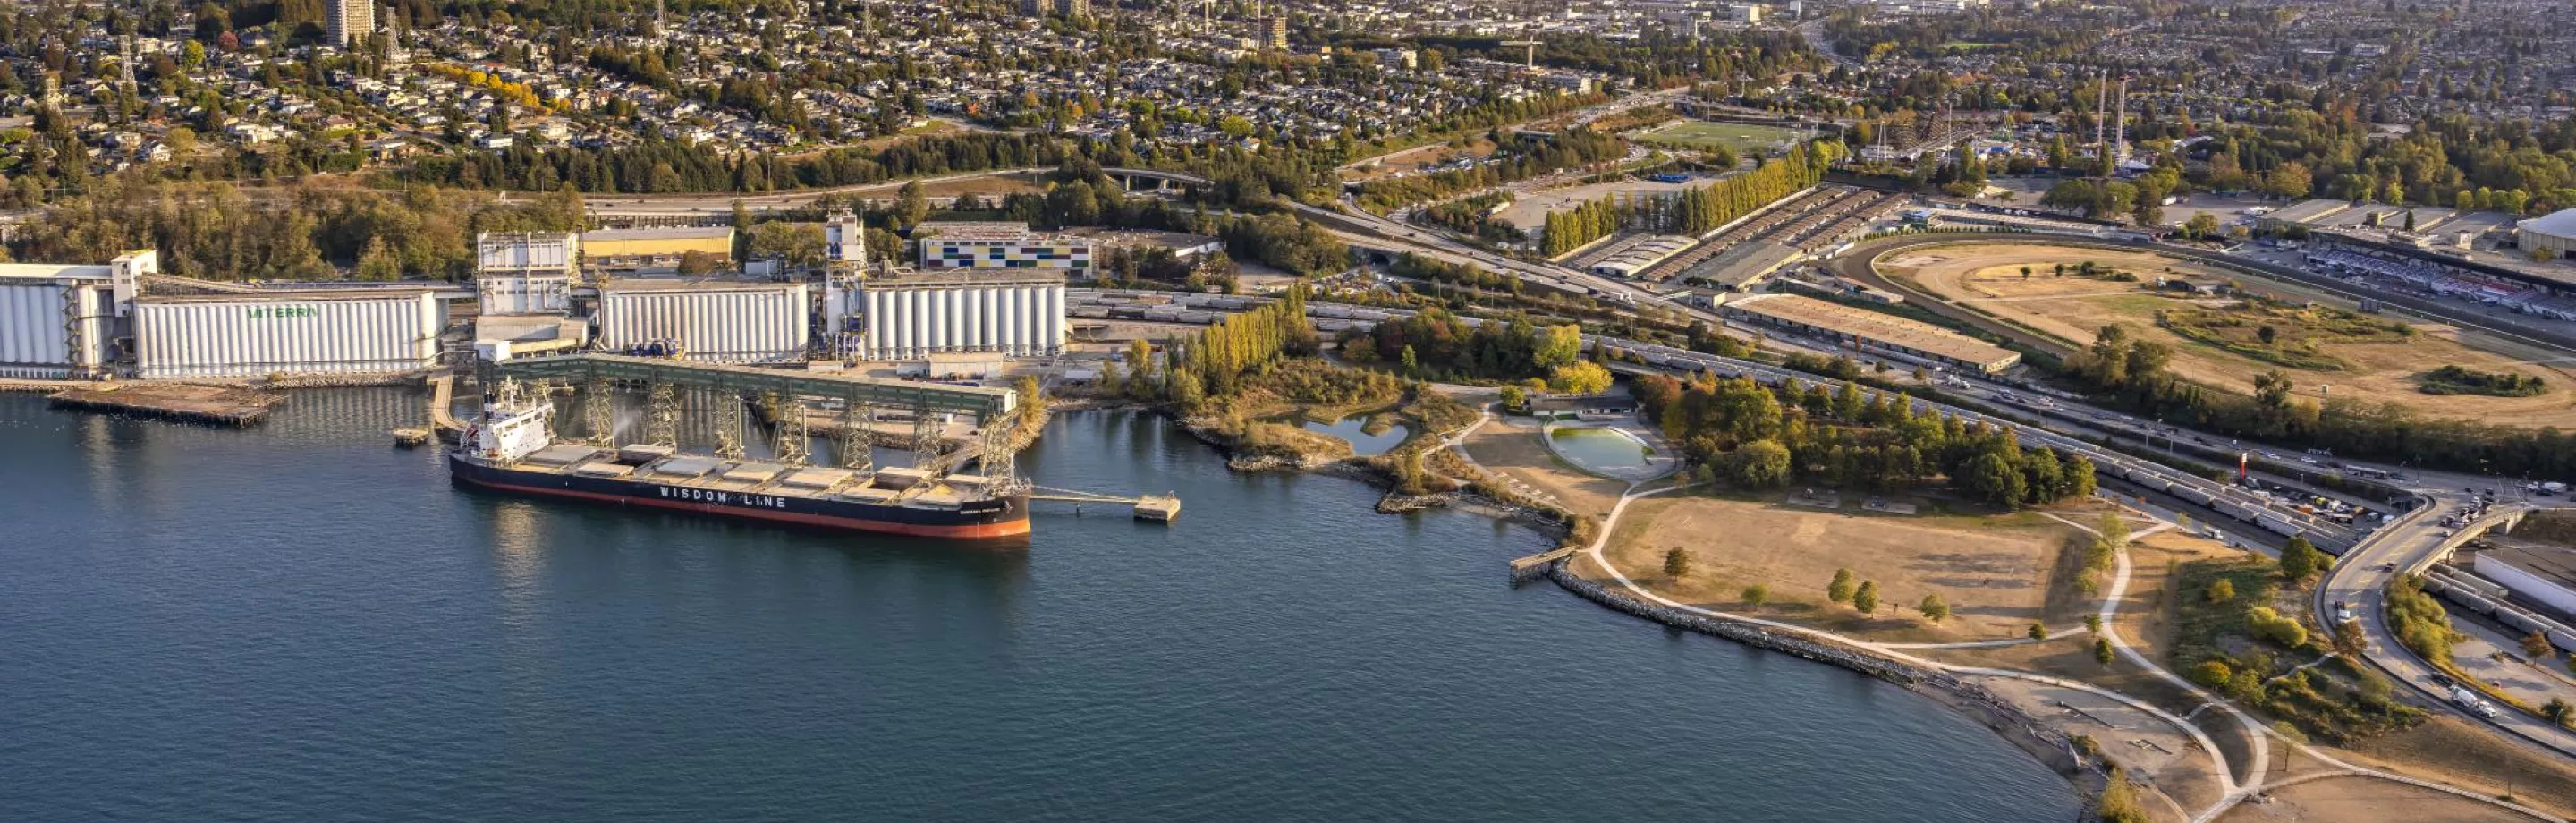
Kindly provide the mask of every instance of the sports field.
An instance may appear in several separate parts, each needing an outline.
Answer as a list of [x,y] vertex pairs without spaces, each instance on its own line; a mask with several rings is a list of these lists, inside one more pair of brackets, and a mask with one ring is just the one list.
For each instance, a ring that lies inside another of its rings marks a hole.
[[[2158,278],[2182,278],[2204,286],[2238,280],[2249,290],[2272,293],[2293,301],[2310,299],[2303,293],[2192,262],[2149,253],[2031,244],[1983,244],[1933,247],[1897,253],[1877,262],[1882,274],[1913,283],[1938,297],[2008,323],[2080,346],[2089,343],[2104,324],[2125,323],[2134,335],[2174,347],[2173,370],[2185,379],[2250,394],[2253,377],[2275,368],[2292,377],[2298,394],[2311,400],[2341,398],[2393,403],[2425,416],[2469,418],[2508,425],[2576,427],[2576,374],[2564,362],[2533,352],[2521,352],[2443,324],[2414,319],[2403,325],[2410,333],[2393,332],[2390,319],[2327,307],[2257,306],[2235,299],[2154,289]],[[2541,377],[2545,390],[2527,398],[2420,392],[2423,373],[2447,364],[2489,373]],[[2136,283],[2109,276],[2082,277],[2071,270],[2087,262],[2136,277]],[[2071,269],[2065,277],[2055,274],[2060,263]]]
[[1798,131],[1771,126],[1686,120],[1651,131],[1639,138],[1644,142],[1694,149],[1708,149],[1722,146],[1741,153],[1749,151],[1766,150],[1782,142],[1798,138]]

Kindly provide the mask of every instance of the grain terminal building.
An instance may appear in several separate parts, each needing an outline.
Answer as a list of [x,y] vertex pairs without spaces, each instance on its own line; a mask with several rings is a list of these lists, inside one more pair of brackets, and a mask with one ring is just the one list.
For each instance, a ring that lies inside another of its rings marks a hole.
[[1991,374],[2006,370],[2020,362],[2020,354],[1937,326],[1856,307],[1791,294],[1764,294],[1745,297],[1724,304],[1720,310],[1728,319],[1830,339],[1862,351]]

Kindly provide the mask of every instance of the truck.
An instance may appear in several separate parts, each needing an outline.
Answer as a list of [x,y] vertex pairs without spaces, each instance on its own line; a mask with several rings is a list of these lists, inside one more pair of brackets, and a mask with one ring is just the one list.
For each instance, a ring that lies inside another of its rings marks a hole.
[[2482,718],[2491,719],[2497,715],[2496,709],[2472,690],[2460,685],[2453,685],[2449,693],[2449,700],[2463,710]]

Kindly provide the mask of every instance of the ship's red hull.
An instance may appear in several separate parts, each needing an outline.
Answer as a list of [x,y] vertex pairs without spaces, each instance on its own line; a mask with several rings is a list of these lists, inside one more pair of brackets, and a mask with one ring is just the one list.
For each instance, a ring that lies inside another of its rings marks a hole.
[[1024,498],[1007,498],[997,507],[983,512],[957,512],[764,495],[717,493],[647,483],[531,472],[482,465],[450,456],[451,477],[458,484],[500,492],[654,508],[813,527],[947,539],[999,539],[1025,536],[1031,532]]

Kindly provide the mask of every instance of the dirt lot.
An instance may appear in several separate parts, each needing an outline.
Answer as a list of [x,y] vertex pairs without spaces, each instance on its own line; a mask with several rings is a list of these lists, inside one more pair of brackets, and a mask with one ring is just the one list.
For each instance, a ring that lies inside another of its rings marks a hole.
[[[1859,497],[1847,497],[1840,512],[1764,500],[1695,496],[1642,499],[1630,505],[1606,550],[1609,559],[1633,579],[1671,598],[1818,625],[1832,630],[1890,640],[1941,642],[2021,637],[2033,621],[2072,626],[2089,607],[2073,591],[2061,562],[2080,531],[2035,512],[1995,516],[1930,514],[1913,516],[1858,513]],[[1825,591],[1837,568],[1851,568],[1860,579],[1878,581],[1881,603],[1874,617],[1861,617],[1847,605],[1830,604]],[[1924,622],[1916,608],[1925,595],[1937,592],[1952,606],[1953,618],[1937,626]],[[1663,576],[1664,558],[1676,546],[1692,554],[1691,570],[1677,581]],[[1742,589],[1756,583],[1768,587],[1769,602],[1757,610],[1742,601]],[[2084,504],[2054,511],[2080,523],[2096,518],[2103,508]]]
[[1463,440],[1469,455],[1484,468],[1521,484],[1523,490],[1552,498],[1578,514],[1606,515],[1626,488],[1624,483],[1592,477],[1564,463],[1543,444],[1538,423],[1525,418],[1497,418]]
[[[2350,397],[2395,402],[2425,416],[2467,417],[2507,425],[2576,426],[2576,372],[2559,365],[2533,365],[2509,355],[2464,344],[2457,328],[2418,321],[2414,338],[2403,342],[2337,342],[2319,347],[2349,367],[2334,371],[2290,368],[2183,338],[2156,325],[2157,310],[2187,308],[2212,299],[2158,296],[2143,283],[2051,276],[2053,264],[2091,261],[2137,274],[2142,280],[2182,275],[2203,283],[2223,282],[2233,276],[2192,262],[2145,253],[2035,245],[1945,246],[1900,254],[1881,263],[1884,273],[1907,279],[1944,298],[2077,345],[2089,343],[2103,324],[2125,323],[2140,337],[2172,345],[2177,353],[2172,368],[2187,379],[2249,393],[2253,376],[2278,367],[2292,376],[2302,397]],[[2477,395],[2431,395],[2417,391],[2417,374],[2448,363],[2483,371],[2528,374],[2547,379],[2550,390],[2537,396],[2512,398]],[[2022,278],[2021,267],[2030,266],[2036,275]]]
[[2576,770],[2457,718],[2436,715],[2412,730],[2363,741],[2348,750],[2330,750],[2336,755],[2359,765],[2374,767],[2470,789],[2491,796],[2506,794],[2508,781],[2517,800],[2563,816],[2576,813]]
[[2271,802],[2241,804],[2218,819],[2222,823],[2277,823],[2291,821],[2308,823],[2527,823],[2534,818],[2495,806],[2423,788],[2373,778],[2355,776],[2324,778],[2269,791]]

